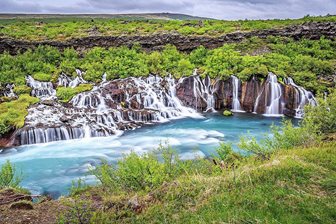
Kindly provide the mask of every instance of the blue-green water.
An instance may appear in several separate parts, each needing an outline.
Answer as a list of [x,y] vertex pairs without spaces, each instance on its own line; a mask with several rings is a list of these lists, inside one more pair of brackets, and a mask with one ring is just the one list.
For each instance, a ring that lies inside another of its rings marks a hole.
[[4,163],[8,159],[15,164],[18,170],[22,171],[24,177],[22,186],[28,189],[34,193],[46,193],[56,197],[67,193],[72,181],[80,178],[84,178],[86,183],[90,184],[95,182],[94,177],[86,174],[88,170],[97,165],[103,160],[114,162],[121,158],[125,154],[132,150],[138,153],[146,152],[157,148],[160,143],[168,142],[176,151],[177,149],[182,159],[192,159],[196,156],[205,157],[213,154],[220,141],[231,142],[234,144],[238,142],[240,137],[248,132],[252,135],[260,138],[269,133],[269,128],[272,123],[277,124],[281,123],[281,118],[273,118],[250,114],[236,114],[232,117],[225,117],[217,113],[205,114],[203,119],[186,118],[172,121],[164,124],[151,125],[132,131],[125,132],[122,136],[116,137],[93,138],[65,141],[54,142],[50,143],[17,147],[6,151],[0,154],[0,165]]

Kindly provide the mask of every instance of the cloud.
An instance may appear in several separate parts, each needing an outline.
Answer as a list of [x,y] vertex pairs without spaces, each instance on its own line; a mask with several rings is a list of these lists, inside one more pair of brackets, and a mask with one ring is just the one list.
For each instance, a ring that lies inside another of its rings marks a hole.
[[336,14],[336,0],[242,0],[127,0],[49,0],[0,0],[0,12],[5,13],[137,13],[162,12],[183,13],[198,16],[211,17],[221,19],[259,19],[282,18],[298,18],[308,14],[315,15]]

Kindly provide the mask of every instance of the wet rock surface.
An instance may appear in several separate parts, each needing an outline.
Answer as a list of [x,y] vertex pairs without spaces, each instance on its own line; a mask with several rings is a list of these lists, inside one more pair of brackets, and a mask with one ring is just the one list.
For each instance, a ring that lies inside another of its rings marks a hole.
[[[33,88],[32,93],[41,99],[40,103],[33,105],[29,108],[24,127],[1,138],[0,143],[7,146],[40,143],[63,140],[107,136],[119,134],[123,131],[138,128],[146,124],[158,123],[184,117],[200,117],[199,112],[211,112],[217,110],[230,110],[234,112],[250,112],[272,116],[281,116],[302,117],[305,104],[316,104],[313,94],[301,87],[296,85],[292,79],[286,79],[284,84],[278,82],[276,75],[269,73],[268,78],[263,80],[254,77],[250,80],[243,82],[234,76],[226,80],[212,79],[208,77],[202,78],[195,71],[194,75],[176,80],[171,77],[162,78],[157,76],[151,76],[139,78],[129,78],[110,81],[103,81],[90,91],[80,93],[75,96],[67,103],[62,103],[57,100],[53,83],[44,83],[36,81],[31,77],[27,77],[27,84]],[[61,76],[57,86],[68,86],[72,89],[84,81],[79,70],[78,77],[72,80],[68,77]]]

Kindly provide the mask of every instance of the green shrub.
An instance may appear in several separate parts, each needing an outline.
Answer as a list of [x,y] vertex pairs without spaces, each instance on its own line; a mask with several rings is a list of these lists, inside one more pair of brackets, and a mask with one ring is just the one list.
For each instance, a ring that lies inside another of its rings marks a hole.
[[131,152],[131,153],[118,162],[117,166],[111,165],[111,166],[106,163],[99,167],[94,173],[100,181],[105,188],[116,190],[120,189],[139,190],[148,190],[158,186],[166,179],[166,175],[164,171],[164,165],[158,161],[157,157],[153,154],[149,153],[139,156],[135,152]]
[[223,115],[226,116],[233,116],[233,113],[232,112],[228,110],[224,110]]
[[25,117],[26,117],[28,113],[27,108],[31,105],[36,103],[40,100],[36,98],[26,94],[22,94],[24,95],[20,95],[18,99],[10,102],[5,102],[0,104],[0,128],[0,135],[5,133],[12,128],[20,128],[24,125]]
[[302,122],[302,125],[308,129],[310,129],[311,133],[323,134],[334,133],[336,132],[336,91],[332,90],[329,95],[325,98],[321,97],[318,98],[318,106],[306,106],[305,109],[305,114],[304,118]]
[[40,72],[39,73],[35,73],[33,76],[34,79],[40,81],[47,82],[51,81],[52,76],[49,74],[44,73]]
[[57,221],[57,223],[62,224],[69,224],[67,223],[76,224],[83,224],[90,223],[90,221],[94,213],[93,212],[93,207],[90,201],[89,200],[85,200],[78,197],[74,197],[69,199],[65,199],[61,201],[63,205],[67,208],[65,212],[62,213],[59,217]]
[[22,180],[22,175],[18,174],[16,170],[16,168],[13,164],[12,165],[8,159],[1,167],[0,172],[0,189],[5,188],[19,188],[19,186]]
[[65,103],[70,101],[74,96],[82,92],[89,91],[93,88],[93,85],[91,84],[80,84],[80,85],[74,88],[68,87],[58,87],[57,90],[56,94],[58,98],[60,101]]
[[70,188],[70,195],[73,196],[79,195],[81,193],[87,190],[89,187],[90,186],[86,185],[83,179],[80,178],[76,181],[72,180],[72,184]]
[[14,91],[17,95],[26,94],[30,94],[31,90],[31,88],[25,85],[18,85],[20,86],[16,86],[14,87]]
[[219,147],[216,150],[218,159],[221,161],[223,161],[227,167],[231,167],[231,166],[239,164],[239,163],[242,159],[243,158],[242,155],[234,151],[232,147],[232,144],[228,143],[221,142]]

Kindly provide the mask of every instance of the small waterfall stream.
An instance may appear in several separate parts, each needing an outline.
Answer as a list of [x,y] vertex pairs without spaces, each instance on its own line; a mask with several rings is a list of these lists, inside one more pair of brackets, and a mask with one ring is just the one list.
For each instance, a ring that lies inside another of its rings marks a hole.
[[43,82],[35,80],[33,77],[29,76],[26,78],[27,85],[32,88],[32,90],[31,95],[42,99],[51,98],[55,97],[56,95],[56,91],[54,88],[52,83],[50,82]]
[[233,76],[231,76],[232,82],[232,97],[233,95],[232,102],[232,111],[235,112],[244,112],[241,107],[239,99],[239,87],[240,81],[237,77]]
[[76,69],[77,77],[73,79],[68,76],[65,74],[61,74],[58,79],[58,86],[61,86],[74,88],[81,84],[88,83],[83,79],[82,74],[82,72],[78,69]]
[[[266,97],[267,102],[268,102],[265,115],[270,116],[282,116],[283,113],[282,108],[281,96],[282,96],[281,86],[277,81],[277,76],[272,73],[271,72],[268,76],[267,81],[268,90]],[[269,94],[270,92],[270,95],[267,95]]]
[[295,100],[297,101],[295,103],[297,106],[295,110],[295,117],[298,118],[302,118],[304,114],[304,107],[307,103],[308,104],[315,106],[317,105],[316,100],[313,95],[310,91],[308,91],[302,87],[295,84],[292,78],[289,77],[285,79],[285,83],[294,87],[296,94]]
[[[264,116],[283,116],[283,107],[284,103],[282,101],[282,89],[280,84],[278,83],[276,75],[272,73],[269,73],[267,79],[264,84],[264,88],[260,91],[257,98],[256,99],[254,109],[254,113],[258,113],[258,108],[260,104],[264,104],[263,108],[265,108],[265,110],[263,113]],[[261,101],[261,97],[264,97],[264,102]]]
[[[204,112],[210,112],[215,111],[215,100],[213,92],[214,91],[213,86],[212,84],[211,86],[211,80],[209,76],[207,76],[203,79],[201,79],[195,72],[193,77],[194,81],[194,85],[193,87],[194,95],[196,99],[196,105],[199,105],[198,104],[198,100],[201,100],[205,102],[207,106]],[[198,109],[197,106],[196,107],[196,109]]]

